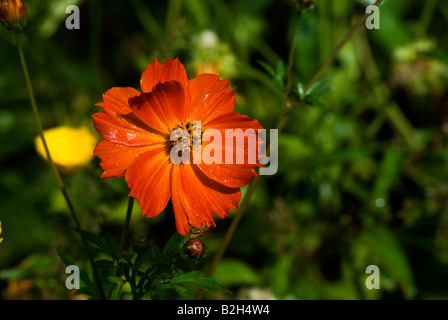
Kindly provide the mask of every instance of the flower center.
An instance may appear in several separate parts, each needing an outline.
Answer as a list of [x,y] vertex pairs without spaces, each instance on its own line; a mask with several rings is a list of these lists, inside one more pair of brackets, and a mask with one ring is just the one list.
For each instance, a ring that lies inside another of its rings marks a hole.
[[[188,120],[178,125],[173,131],[175,135],[171,134],[170,144],[171,148],[170,149],[176,146],[179,156],[182,156],[182,150],[186,150],[188,148],[193,153],[193,146],[196,145],[202,146],[202,138],[203,130],[199,122]],[[177,137],[177,141],[171,141],[173,137]]]

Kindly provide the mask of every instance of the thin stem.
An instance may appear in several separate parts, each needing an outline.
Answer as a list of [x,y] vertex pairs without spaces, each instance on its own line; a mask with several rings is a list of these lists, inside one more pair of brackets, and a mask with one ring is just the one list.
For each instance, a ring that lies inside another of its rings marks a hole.
[[[18,50],[23,71],[25,78],[28,93],[39,137],[42,141],[47,158],[49,164],[56,178],[59,187],[63,195],[73,219],[77,227],[81,230],[81,226],[79,221],[75,210],[55,163],[53,161],[44,135],[35,99],[31,82],[29,75],[27,66],[23,51],[21,40],[19,32],[15,32],[15,36]],[[97,281],[98,285],[99,294],[102,299],[105,299],[105,295],[101,280],[96,269],[92,267],[95,277]],[[93,263],[93,259],[89,254],[89,259],[91,266]],[[86,241],[82,236],[82,240],[85,245],[87,245]]]
[[39,136],[43,144],[47,159],[50,166],[56,178],[59,187],[63,195],[73,219],[77,227],[81,229],[81,227],[74,208],[57,168],[52,159],[43,131],[39,115],[34,96],[33,90],[26,63],[21,42],[20,33],[15,33],[16,37],[16,41],[23,70],[26,82],[28,92],[35,121]]
[[395,102],[391,100],[391,94],[387,86],[382,82],[380,73],[369,43],[364,32],[359,34],[355,39],[355,44],[357,44],[361,53],[361,65],[364,73],[368,81],[372,87],[372,93],[377,101],[376,106],[385,106],[378,110],[383,112],[392,125],[403,138],[408,147],[412,149],[420,147],[415,138],[415,130],[413,126],[406,116]]
[[256,176],[250,183],[247,191],[240,207],[234,217],[225,236],[217,253],[216,253],[211,265],[210,266],[206,275],[208,277],[212,276],[216,267],[218,263],[222,257],[226,248],[232,237],[236,229],[249,202],[251,197],[254,192],[260,177],[261,176]]
[[424,37],[430,24],[431,20],[432,17],[436,8],[438,0],[426,0],[423,8],[420,19],[418,27],[417,33],[419,37]]
[[299,23],[301,14],[299,11],[296,15],[294,25],[293,32],[291,38],[291,44],[288,57],[287,73],[286,86],[286,96],[289,97],[289,93],[288,92],[291,87],[292,81],[292,73],[294,57],[295,45],[295,41],[297,33]]
[[[307,90],[319,79],[327,68],[332,62],[344,46],[351,38],[354,34],[362,25],[369,15],[369,13],[364,13],[358,20],[345,37],[341,41],[329,57],[308,83],[304,89]],[[377,0],[373,5],[379,5],[383,0]]]
[[121,254],[125,249],[126,243],[128,236],[129,227],[133,208],[134,200],[133,196],[128,198],[128,203],[125,221],[122,236],[120,242],[118,254],[118,259],[120,258]]

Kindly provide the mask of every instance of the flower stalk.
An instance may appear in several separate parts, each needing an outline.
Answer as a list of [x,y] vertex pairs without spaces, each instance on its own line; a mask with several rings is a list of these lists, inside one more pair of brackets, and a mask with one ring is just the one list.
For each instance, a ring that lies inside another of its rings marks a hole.
[[[56,165],[53,161],[44,135],[40,118],[35,99],[33,89],[28,70],[23,50],[21,39],[20,32],[15,32],[16,42],[22,67],[33,114],[39,137],[42,141],[47,159],[48,162],[56,178],[57,183],[61,191],[76,226],[81,230],[81,226],[75,210]],[[105,299],[105,293],[99,276],[96,269],[93,268],[94,275],[97,280],[99,294],[102,299]],[[82,240],[86,246],[87,244],[86,240],[82,238]],[[89,255],[91,265],[93,262],[92,258]]]
[[55,164],[52,159],[44,134],[35,99],[31,82],[29,75],[27,66],[23,51],[21,40],[20,33],[15,33],[17,46],[23,71],[25,78],[28,93],[31,104],[32,109],[35,122],[39,136],[42,141],[49,164],[56,178],[59,187],[63,195],[73,219],[77,227],[81,229],[80,223],[70,198],[61,177],[59,172]]
[[128,197],[128,203],[123,231],[117,255],[119,260],[121,253],[125,250],[126,244],[126,240],[128,237],[130,221],[131,219],[134,201],[134,197]]

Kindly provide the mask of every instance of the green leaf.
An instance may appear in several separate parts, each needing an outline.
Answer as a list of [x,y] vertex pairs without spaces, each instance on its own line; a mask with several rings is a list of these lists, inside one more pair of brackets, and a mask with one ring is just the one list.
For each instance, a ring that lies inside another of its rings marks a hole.
[[224,259],[218,264],[214,273],[214,279],[219,283],[225,286],[240,285],[255,285],[260,283],[260,278],[253,268],[247,264],[239,260],[233,259]]
[[117,255],[115,239],[110,233],[106,233],[104,236],[104,240],[105,240],[110,252],[111,253],[113,258],[116,259]]
[[181,299],[187,300],[191,300],[192,297],[191,296],[188,291],[188,289],[183,286],[177,284],[169,283],[162,283],[164,284],[160,284],[155,287],[155,291],[159,293],[164,290],[170,289],[174,289],[180,295]]
[[105,250],[95,246],[84,246],[79,248],[80,251],[90,253],[108,253]]
[[303,100],[305,97],[305,89],[303,84],[299,82],[297,85],[297,90],[300,100]]
[[274,78],[276,77],[277,73],[271,65],[266,62],[259,60],[257,62]]
[[173,285],[173,287],[183,300],[191,299],[190,294],[189,296],[187,288],[177,285]]
[[323,108],[326,106],[316,98],[311,96],[307,96],[305,100],[305,103],[309,104],[307,105],[317,106]]
[[124,285],[116,285],[113,289],[111,293],[110,298],[112,300],[120,300],[121,294],[121,290],[123,286]]
[[396,181],[396,178],[402,169],[402,165],[404,157],[402,153],[398,149],[394,147],[390,147],[385,153],[381,164],[379,169],[378,176],[374,187],[372,196],[374,200],[381,198],[386,198],[388,192]]
[[277,260],[275,264],[272,271],[272,288],[273,292],[276,296],[281,298],[286,294],[289,287],[291,270],[293,263],[294,257],[291,255],[286,255]]
[[72,265],[75,263],[72,263],[58,248],[57,253],[61,259],[64,263],[64,264],[68,266],[68,265]]
[[283,61],[279,61],[277,64],[276,69],[276,78],[282,80],[285,75],[285,67]]
[[113,268],[114,266],[114,261],[105,259],[101,259],[93,262],[92,267],[97,268]]
[[226,288],[214,280],[215,279],[205,277],[202,272],[196,271],[192,271],[183,274],[174,278],[170,280],[171,283],[176,284],[184,284],[188,283],[193,284],[197,286],[203,290],[212,293],[215,289],[220,289],[229,294],[232,293]]
[[306,95],[310,95],[313,94],[314,91],[323,86],[327,83],[327,80],[325,78],[321,78],[323,79],[320,79],[311,85],[311,87],[306,91]]
[[380,260],[379,269],[386,268],[391,277],[401,285],[406,298],[411,298],[415,291],[413,275],[409,262],[401,246],[391,231],[384,227],[377,226],[366,230],[360,235],[360,240],[364,242]]
[[75,231],[79,233],[83,238],[95,244],[101,248],[106,249],[107,247],[100,238],[96,235],[85,230],[77,228],[78,227],[72,227]]
[[109,281],[115,284],[119,285],[123,285],[125,282],[126,281],[121,278],[114,276],[110,276],[106,279]]
[[121,290],[125,282],[124,280],[118,277],[114,276],[109,276],[107,279],[111,282],[115,284],[115,285],[111,293],[110,298],[112,300],[119,300],[121,295]]
[[279,61],[276,66],[276,70],[269,64],[263,61],[259,60],[257,62],[267,71],[272,78],[273,82],[280,88],[282,89],[284,88],[284,84],[285,68],[283,61]]
[[323,87],[316,88],[312,93],[313,96],[320,96],[329,91],[334,90],[334,88],[330,86],[321,86]]
[[182,238],[182,237],[179,233],[175,232],[166,243],[162,250],[162,254],[164,255],[168,254],[172,252],[177,248],[179,243]]

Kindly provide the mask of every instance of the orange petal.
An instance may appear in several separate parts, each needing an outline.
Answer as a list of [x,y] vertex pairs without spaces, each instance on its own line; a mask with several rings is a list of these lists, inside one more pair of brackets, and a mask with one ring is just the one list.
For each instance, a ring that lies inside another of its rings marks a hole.
[[221,218],[224,218],[229,215],[229,209],[238,209],[238,204],[240,200],[241,194],[240,188],[227,187],[209,178],[201,172],[198,168],[193,165],[192,168],[196,177],[202,182],[199,192],[203,194],[207,193],[209,195],[206,199],[211,210],[214,214]]
[[171,132],[180,122],[178,118],[182,118],[185,110],[185,93],[183,85],[176,81],[171,81],[157,84],[151,93],[143,93],[135,98],[130,99],[131,108],[134,114],[150,127],[159,132],[168,136]]
[[212,180],[224,185],[228,187],[237,188],[242,187],[249,183],[252,177],[258,175],[253,167],[247,165],[237,164],[209,164],[201,163],[196,166],[208,177]]
[[[258,129],[263,129],[258,121],[247,116],[246,116],[234,112],[222,115],[210,121],[205,127],[203,138],[207,138],[207,130],[212,128],[220,131],[223,142],[214,152],[213,157],[214,163],[208,164],[203,162],[197,165],[200,170],[211,179],[229,187],[241,187],[249,183],[252,177],[257,175],[255,169],[257,166],[261,166],[258,155],[259,145],[265,142],[258,136]],[[234,138],[230,140],[226,139],[226,129],[232,130]],[[230,164],[226,156],[226,150],[231,152],[231,157],[232,161]],[[254,142],[254,146],[249,147],[248,141]],[[236,161],[240,159],[244,159],[241,164]],[[241,140],[245,144],[236,143]],[[249,152],[255,153],[249,157]],[[220,152],[221,158],[217,157]],[[203,147],[208,146],[206,142]]]
[[157,59],[153,62],[149,64],[145,70],[143,71],[140,83],[142,88],[143,92],[151,92],[155,86],[159,83],[161,83],[174,80],[179,82],[183,85],[188,82],[187,74],[183,65],[178,59],[169,58],[161,65]]
[[146,146],[159,143],[163,143],[166,141],[166,137],[155,131],[150,128],[136,117],[135,115],[131,114],[124,115],[116,113],[99,112],[92,115],[94,119],[94,127],[100,134],[104,138],[112,142],[126,146]]
[[142,153],[131,163],[125,175],[126,182],[130,188],[130,194],[128,195],[137,199],[143,214],[148,217],[153,217],[161,213],[168,203],[170,196],[170,174],[172,165],[169,160],[169,156],[164,148],[159,148]]
[[127,114],[131,112],[128,101],[130,97],[131,98],[140,94],[138,90],[128,87],[115,87],[110,89],[103,94],[103,101],[95,105],[101,106],[104,112],[110,113],[114,113]]
[[[258,135],[259,131],[263,128],[258,121],[247,116],[246,116],[234,112],[222,115],[212,120],[204,127],[205,131],[202,138],[207,139],[207,130],[212,128],[219,131],[223,140],[221,152],[222,156],[222,163],[232,164],[225,159],[225,151],[229,150],[233,156],[233,164],[239,164],[236,159],[244,159],[243,164],[253,166],[260,166],[258,162],[259,158],[258,152],[260,147],[264,142]],[[251,155],[249,162],[249,152],[253,152]],[[227,129],[228,131],[229,136],[227,136]]]
[[227,113],[233,112],[235,106],[234,89],[228,89],[229,80],[220,80],[217,75],[209,74],[202,74],[189,81],[189,85],[191,97],[191,105],[193,109],[191,113],[193,119],[202,120],[202,126],[206,125],[210,120]]
[[264,128],[261,125],[257,120],[241,114],[234,112],[223,114],[218,117],[216,117],[206,124],[208,125],[203,124],[204,129],[211,128],[219,130],[228,129],[243,129],[241,130],[249,129],[260,130]]
[[126,171],[131,163],[137,156],[146,151],[150,150],[154,148],[154,146],[132,147],[128,147],[113,143],[106,140],[101,140],[97,145],[94,150],[94,155],[97,156],[102,160],[100,165],[104,171],[100,178],[113,177],[124,177]]
[[172,203],[176,221],[176,225],[178,233],[185,235],[189,233],[191,227],[201,230],[203,226],[208,227],[215,224],[211,213],[223,218],[229,215],[229,208],[236,209],[241,195],[240,190],[236,188],[229,188],[219,184],[209,179],[198,170],[194,169],[193,165],[173,165],[171,177]]

